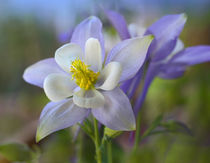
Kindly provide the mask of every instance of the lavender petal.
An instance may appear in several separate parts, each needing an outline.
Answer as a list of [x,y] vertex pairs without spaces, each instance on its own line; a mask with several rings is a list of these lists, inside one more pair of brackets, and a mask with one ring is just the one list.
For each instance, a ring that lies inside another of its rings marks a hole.
[[109,10],[105,10],[105,13],[107,17],[112,24],[119,34],[120,38],[123,40],[131,38],[130,34],[129,33],[126,21],[124,17],[120,14],[114,11]]
[[38,128],[37,127],[36,141],[39,141],[50,134],[57,131],[71,126],[83,120],[89,112],[89,110],[88,109],[84,109],[79,107],[74,104],[72,99],[68,99],[58,102],[51,102],[46,105],[43,110],[40,117]]
[[189,66],[202,63],[205,62],[209,62],[210,60],[210,46],[200,45],[202,46],[197,46],[189,47],[176,54],[171,60],[170,63],[176,64],[183,64],[187,66]]
[[40,61],[30,66],[24,71],[23,78],[25,81],[33,85],[43,88],[43,84],[44,80],[49,74],[56,73],[65,73],[57,64],[54,59],[55,58],[49,58]]
[[172,79],[180,77],[183,75],[187,67],[191,66],[205,62],[209,62],[210,60],[210,46],[193,46],[195,47],[190,47],[183,50],[173,56],[167,63],[163,65],[158,75],[160,77],[166,79]]
[[126,131],[135,130],[136,125],[135,123],[135,119],[131,105],[129,100],[127,97],[120,88],[115,88],[114,90],[110,91],[106,91],[102,92],[105,98],[105,103],[103,107],[97,108],[91,110],[96,119],[109,128],[115,130],[121,130]]
[[106,63],[108,63],[112,61],[118,62],[121,64],[122,68],[122,74],[120,80],[120,82],[133,78],[143,64],[145,60],[149,46],[152,40],[153,40],[153,36],[149,35],[151,36],[139,37],[125,40],[117,44],[111,51],[108,55],[107,58]]
[[84,20],[79,24],[78,24],[74,30],[73,34],[72,35],[71,42],[75,43],[79,45],[80,45],[84,52],[85,48],[85,44],[88,39],[92,37],[98,39],[101,45],[102,55],[102,59],[104,59],[105,55],[104,42],[104,38],[102,32],[102,24],[99,18],[95,17],[96,16],[92,16]]
[[171,53],[175,46],[178,38],[183,28],[187,18],[185,14],[179,14],[177,15],[168,15],[163,17],[157,21],[153,24],[147,29],[146,34],[152,34],[156,37],[155,38],[151,44],[150,49],[149,48],[150,55],[153,59],[153,61],[158,61],[163,59],[169,55]]
[[162,65],[160,64],[150,63],[149,67],[147,71],[144,83],[143,89],[141,94],[137,100],[136,101],[134,105],[134,111],[136,117],[137,115],[137,114],[140,110],[146,97],[148,90],[152,82],[156,76],[158,74],[160,69]]

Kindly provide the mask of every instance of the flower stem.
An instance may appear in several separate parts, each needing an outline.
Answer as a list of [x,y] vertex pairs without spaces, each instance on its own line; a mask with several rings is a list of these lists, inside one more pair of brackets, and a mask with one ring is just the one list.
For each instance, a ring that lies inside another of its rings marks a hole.
[[82,163],[83,161],[82,157],[83,155],[83,150],[82,152],[83,148],[83,136],[81,133],[79,136],[79,142],[78,146],[79,144],[78,149],[78,163]]
[[108,163],[112,163],[112,146],[111,141],[108,141],[107,144],[107,153]]
[[94,126],[95,140],[94,144],[95,143],[96,158],[97,163],[102,163],[102,160],[100,147],[99,134],[98,126],[98,122],[94,117]]
[[137,118],[137,126],[135,136],[134,151],[135,153],[137,151],[139,144],[141,140],[140,132],[141,130],[141,111],[139,111]]

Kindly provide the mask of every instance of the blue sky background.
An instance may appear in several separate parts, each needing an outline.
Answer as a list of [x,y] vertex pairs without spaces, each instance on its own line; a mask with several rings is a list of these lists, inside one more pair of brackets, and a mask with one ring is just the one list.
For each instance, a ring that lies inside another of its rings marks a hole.
[[6,19],[11,16],[18,16],[22,19],[26,18],[31,16],[37,18],[41,22],[48,24],[50,22],[54,24],[57,31],[60,33],[60,31],[67,31],[74,25],[77,18],[82,19],[87,16],[96,14],[96,10],[99,9],[99,6],[110,9],[116,10],[121,12],[125,12],[134,14],[151,15],[156,15],[159,17],[166,14],[179,13],[185,12],[187,15],[191,15],[196,16],[204,14],[209,11],[210,0],[149,0],[0,0],[0,21]]

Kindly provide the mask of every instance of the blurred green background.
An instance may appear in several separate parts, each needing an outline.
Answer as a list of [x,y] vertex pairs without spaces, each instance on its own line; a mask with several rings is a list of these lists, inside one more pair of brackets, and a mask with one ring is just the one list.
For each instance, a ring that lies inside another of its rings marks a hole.
[[[72,1],[70,0],[52,1],[31,0],[33,1],[21,0],[0,0],[0,111],[0,144],[11,142],[18,142],[28,144],[32,149],[39,148],[39,162],[44,163],[56,163],[77,162],[76,155],[83,154],[83,162],[94,162],[94,147],[90,139],[80,131],[78,139],[83,139],[83,150],[76,152],[82,146],[77,141],[73,142],[73,138],[74,134],[68,129],[60,131],[49,136],[35,146],[35,134],[37,122],[42,109],[48,101],[42,89],[35,87],[24,82],[22,78],[23,72],[26,67],[42,59],[49,57],[53,57],[56,49],[69,40],[70,34],[74,26],[84,18],[94,14],[98,15],[105,23],[105,32],[111,28],[100,9],[98,8],[101,6],[119,11],[124,15],[129,23],[142,23],[147,26],[164,15],[169,14],[173,14],[185,12],[189,17],[181,37],[186,46],[192,46],[202,44],[210,45],[210,4],[208,0],[194,1],[187,0],[185,1],[178,0],[173,2],[165,0],[144,0],[140,1],[136,0],[130,1],[123,0],[117,1],[96,1],[84,0]],[[210,63],[206,63],[189,68],[183,77],[175,80],[171,80],[155,79],[150,89],[142,110],[142,127],[144,131],[158,115],[163,114],[165,119],[174,119],[185,123],[194,132],[192,137],[179,134],[164,134],[152,136],[142,142],[137,155],[131,155],[129,152],[132,147],[128,132],[113,141],[113,162],[140,163],[210,163],[210,157]],[[0,163],[5,163],[9,162],[0,153]],[[116,34],[113,34],[111,38],[115,40]]]

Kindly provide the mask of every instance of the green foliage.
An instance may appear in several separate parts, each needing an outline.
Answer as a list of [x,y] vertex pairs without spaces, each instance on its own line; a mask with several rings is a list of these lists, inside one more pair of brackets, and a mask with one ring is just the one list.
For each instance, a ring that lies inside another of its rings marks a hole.
[[156,126],[157,128],[160,124],[163,118],[162,114],[161,116],[160,114],[152,123],[149,128],[145,131],[142,137],[142,139],[146,138],[147,136],[151,135],[152,132],[155,128],[156,130]]
[[10,144],[4,144],[0,145],[0,154],[10,161],[27,162],[31,162],[36,158],[37,154],[31,149],[26,145],[24,144],[12,143],[8,143]]
[[192,136],[192,132],[188,127],[187,125],[181,122],[173,120],[170,120],[162,122],[163,118],[163,116],[161,115],[154,120],[150,126],[144,133],[141,138],[142,139],[147,138],[149,136],[157,134],[170,133],[177,134],[175,133],[180,133],[185,134],[191,136]]
[[69,129],[63,129],[65,130],[61,130],[55,133],[50,135],[47,139],[43,139],[43,141],[39,144],[42,152],[39,161],[45,163],[60,163],[58,162],[65,163],[69,163],[69,160],[74,158],[75,156],[75,142],[71,141],[74,139],[72,137],[74,133],[70,134]]
[[165,132],[180,133],[186,134],[192,136],[192,132],[187,126],[187,125],[181,122],[176,121],[172,120],[170,120],[166,122],[163,122],[159,125],[165,129]]
[[119,131],[113,130],[107,127],[105,127],[104,131],[104,135],[110,138],[115,138],[121,134],[122,134],[122,131]]
[[86,118],[83,122],[83,123],[80,124],[79,122],[78,124],[85,133],[94,141],[94,129],[93,125],[90,120]]
[[131,153],[131,155],[126,159],[125,163],[141,163],[139,162],[146,163],[156,163],[155,152],[152,148],[144,147],[143,148],[139,148],[136,152]]

